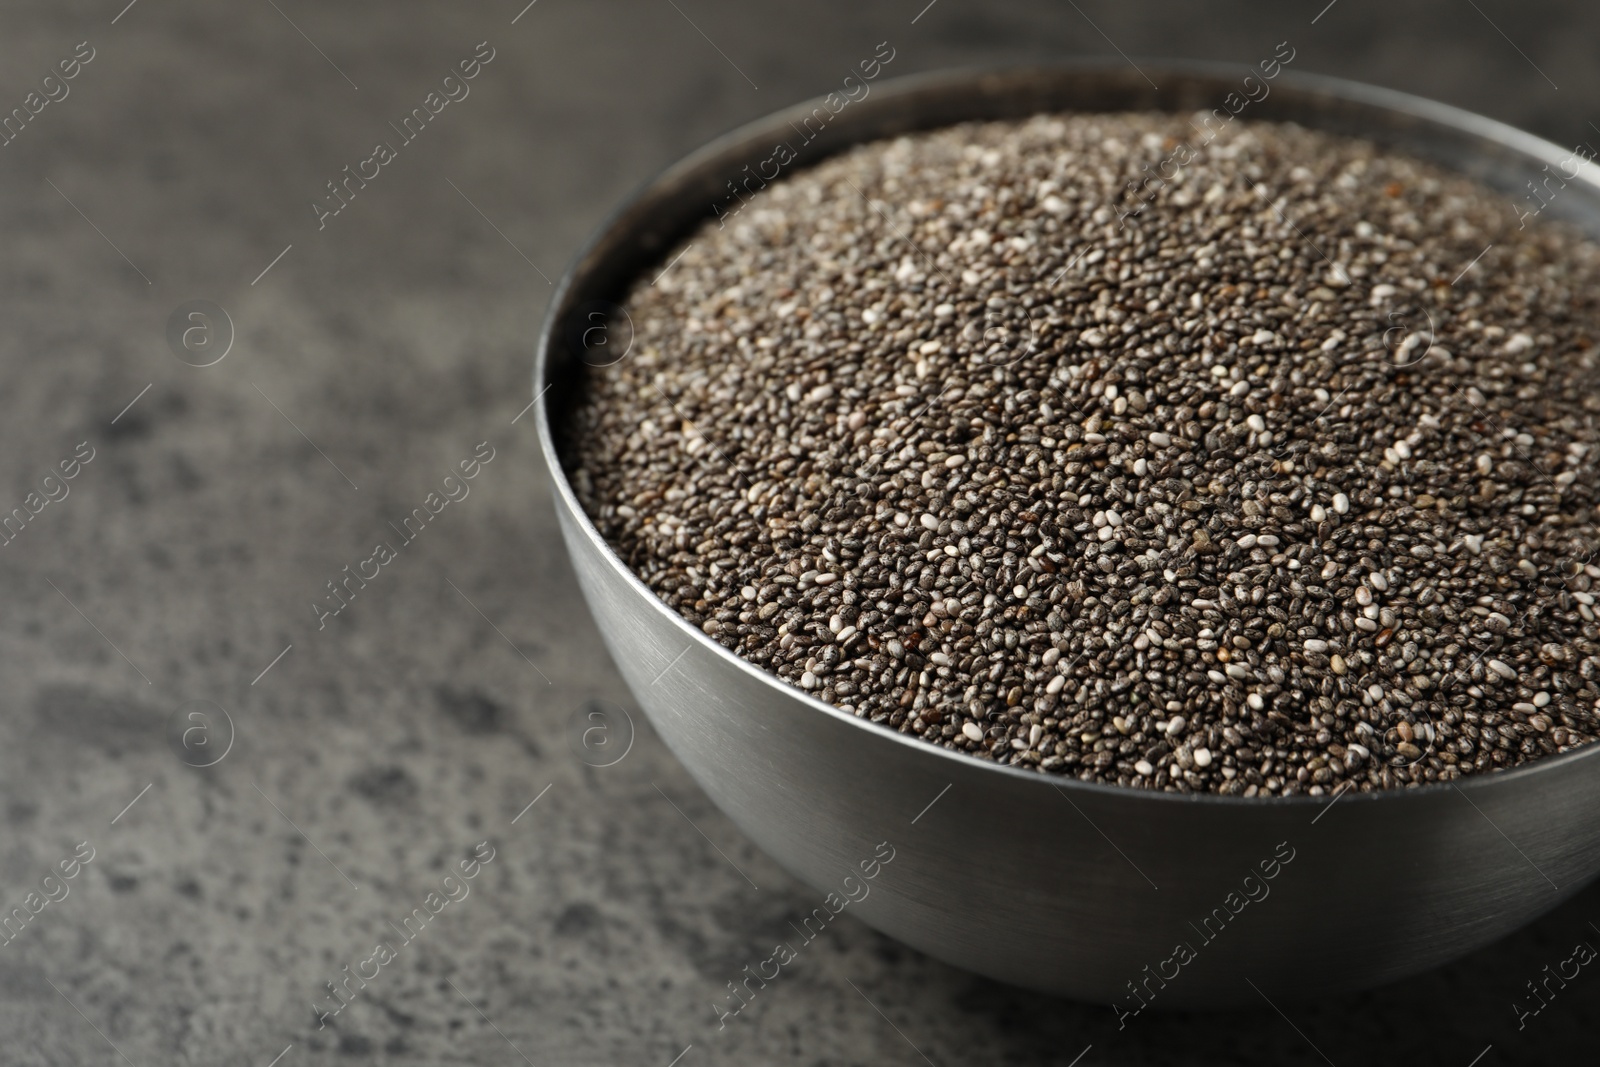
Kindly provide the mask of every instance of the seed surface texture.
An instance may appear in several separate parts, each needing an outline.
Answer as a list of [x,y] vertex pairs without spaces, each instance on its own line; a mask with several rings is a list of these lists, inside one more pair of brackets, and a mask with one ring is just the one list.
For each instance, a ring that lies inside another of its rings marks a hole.
[[1372,145],[1278,124],[1233,122],[1202,149],[1186,116],[1065,115],[954,127],[858,147],[749,194],[663,259],[626,298],[634,343],[619,362],[585,369],[562,428],[564,460],[583,505],[605,538],[666,604],[736,654],[843,711],[979,759],[1126,787],[1258,796],[1406,787],[1509,767],[1589,743],[1600,733],[1596,462],[1600,459],[1600,250],[1572,231],[1517,215],[1518,199]]

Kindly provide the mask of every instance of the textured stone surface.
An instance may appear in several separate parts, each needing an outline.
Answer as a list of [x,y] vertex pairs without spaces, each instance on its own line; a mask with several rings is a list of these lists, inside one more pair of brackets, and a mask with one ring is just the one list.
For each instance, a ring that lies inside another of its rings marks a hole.
[[[941,0],[911,25],[920,5],[593,4],[488,5],[136,3],[30,2],[7,10],[0,39],[0,102],[7,111],[83,39],[96,56],[0,155],[0,508],[16,506],[83,440],[95,459],[0,552],[0,659],[5,681],[0,738],[0,904],[12,909],[85,839],[95,857],[0,953],[0,1062],[7,1064],[270,1064],[441,1064],[515,1064],[573,1064],[682,1063],[906,1064],[928,1062],[1066,1063],[1093,1042],[1083,1063],[1315,1063],[1368,1061],[1471,1062],[1558,1062],[1600,1021],[1594,978],[1585,972],[1518,1033],[1511,1000],[1600,921],[1600,893],[1590,889],[1534,926],[1460,963],[1402,984],[1334,1001],[1220,1015],[1144,1015],[1119,1034],[1109,1008],[1056,1002],[981,981],[905,950],[846,917],[720,1034],[711,1004],[817,897],[759,856],[705,800],[641,721],[634,749],[614,768],[587,768],[570,753],[575,711],[593,698],[631,704],[583,608],[561,550],[523,409],[532,335],[560,266],[615,200],[657,168],[732,124],[830,87],[881,39],[896,44],[895,74],[990,59],[1111,50],[1073,6]],[[1301,50],[1296,65],[1420,91],[1573,142],[1600,81],[1588,54],[1600,14],[1573,4],[1479,5],[1558,86],[1558,92],[1471,6],[1442,2],[1383,8],[1342,0],[1311,26],[1318,5],[1080,6],[1128,54],[1194,54],[1252,62],[1287,37]],[[486,39],[496,51],[464,100],[451,104],[321,232],[308,203]],[[309,604],[485,440],[495,460],[321,632]],[[483,839],[496,858],[323,1030],[310,1007],[346,964],[355,965]],[[205,369],[177,362],[163,336],[170,311],[197,297],[225,306],[238,334],[226,359]],[[166,738],[175,711],[196,698],[223,706],[237,729],[232,751],[205,770],[183,765]],[[1350,935],[1377,938],[1403,914]]]

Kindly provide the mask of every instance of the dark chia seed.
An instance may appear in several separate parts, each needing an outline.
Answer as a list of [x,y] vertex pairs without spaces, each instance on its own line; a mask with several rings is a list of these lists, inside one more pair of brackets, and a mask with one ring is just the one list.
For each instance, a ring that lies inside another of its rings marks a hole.
[[1556,226],[1520,227],[1511,200],[1430,166],[1293,126],[1235,123],[1165,185],[1133,188],[1193,132],[1185,118],[1139,114],[972,124],[861,147],[771,186],[724,226],[707,224],[657,282],[641,281],[629,300],[635,346],[620,364],[590,372],[566,442],[574,484],[602,534],[667,604],[734,652],[822,700],[870,721],[987,760],[1124,786],[1256,796],[1409,786],[1512,766],[1592,742],[1599,732],[1595,552],[1600,251]]

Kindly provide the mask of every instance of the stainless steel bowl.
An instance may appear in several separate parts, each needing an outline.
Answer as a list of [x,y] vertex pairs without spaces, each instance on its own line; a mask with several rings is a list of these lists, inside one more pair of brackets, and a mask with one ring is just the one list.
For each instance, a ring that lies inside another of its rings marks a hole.
[[[568,407],[584,330],[607,322],[602,308],[663,259],[727,194],[727,181],[772,153],[817,101],[742,126],[675,165],[632,197],[587,245],[559,286],[540,339],[534,378],[539,435],[572,563],[614,659],[657,730],[716,804],[771,857],[818,892],[818,906],[887,841],[895,853],[850,913],[926,954],[1006,982],[1131,1009],[1296,998],[1388,981],[1460,956],[1520,926],[1574,892],[1600,868],[1600,745],[1454,785],[1325,798],[1250,799],[1154,793],[1049,777],[957,755],[842,713],[736,657],[663,605],[603,541],[573,494],[557,452],[552,417]],[[1145,66],[1159,89],[1125,66],[1075,64],[1042,68],[966,71],[883,82],[845,109],[803,151],[800,166],[862,141],[968,120],[1021,117],[1044,111],[1187,110],[1218,107],[1246,71],[1215,65]],[[1244,115],[1361,136],[1466,173],[1506,191],[1509,212],[1529,178],[1569,157],[1558,147],[1485,118],[1410,96],[1332,79],[1283,73]],[[1547,209],[1600,234],[1600,190],[1588,167]]]

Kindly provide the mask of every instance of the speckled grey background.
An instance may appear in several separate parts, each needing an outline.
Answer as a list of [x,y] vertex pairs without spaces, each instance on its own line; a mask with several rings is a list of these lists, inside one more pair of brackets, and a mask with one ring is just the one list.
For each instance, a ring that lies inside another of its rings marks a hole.
[[[88,840],[95,859],[0,952],[0,1065],[411,1064],[821,1064],[1071,1063],[1106,1064],[1472,1063],[1567,1063],[1586,1055],[1600,1021],[1600,980],[1585,971],[1519,1033],[1511,1005],[1526,982],[1585,938],[1600,946],[1600,894],[1593,887],[1528,930],[1435,974],[1337,1001],[1219,1015],[1145,1015],[1119,1034],[1109,1008],[1056,1001],[988,983],[926,959],[844,918],[721,1033],[710,1003],[816,899],[752,848],[708,804],[644,724],[624,761],[598,770],[573,756],[574,714],[592,699],[633,706],[589,621],[559,544],[527,419],[530,342],[558,271],[612,203],[654,171],[728,126],[827,89],[883,39],[897,48],[893,74],[1003,58],[1115,53],[1255,60],[1288,38],[1297,65],[1415,91],[1493,115],[1569,144],[1591,136],[1600,10],[1592,5],[1449,0],[1401,5],[1349,0],[1284,3],[1134,4],[948,0],[885,3],[738,4],[730,0],[538,1],[457,4],[367,3],[20,0],[0,12],[0,115],[86,39],[95,57],[0,153],[0,513],[20,505],[84,441],[95,459],[0,552],[0,912],[23,906],[53,865]],[[309,203],[485,39],[496,51],[478,79],[320,232]],[[496,458],[322,631],[310,604],[485,440]],[[311,1005],[332,1006],[326,991],[484,839],[497,851],[480,875],[324,1029]],[[175,359],[165,338],[168,313],[193,298],[223,305],[237,335],[225,360],[197,369]],[[187,767],[167,740],[170,719],[190,699],[220,704],[236,727],[233,747],[215,767]],[[1408,919],[1382,914],[1349,936],[1376,940]]]

